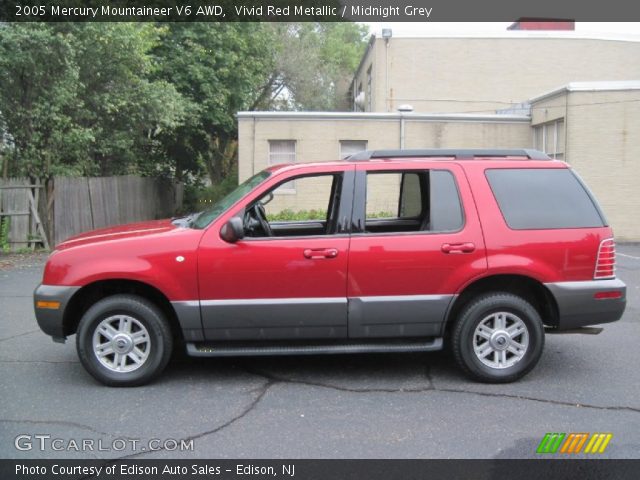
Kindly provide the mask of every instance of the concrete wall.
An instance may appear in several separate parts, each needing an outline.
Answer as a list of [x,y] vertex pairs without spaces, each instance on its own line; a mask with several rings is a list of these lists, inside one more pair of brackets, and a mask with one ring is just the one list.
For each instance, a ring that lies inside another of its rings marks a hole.
[[[396,114],[371,115],[365,114],[322,114],[259,112],[239,113],[239,180],[242,181],[269,165],[269,140],[296,140],[296,162],[318,162],[339,160],[340,140],[366,140],[369,149],[379,149],[400,148],[401,116]],[[405,128],[405,148],[527,148],[531,146],[531,135],[528,117],[502,116],[434,116],[414,114],[408,114],[404,116]],[[296,211],[325,208],[330,183],[317,179],[317,185],[312,189],[314,193],[305,193],[301,185],[294,191],[281,191],[267,206],[267,214],[273,215],[285,209]],[[392,182],[387,178],[380,177],[370,180],[378,195],[369,199],[368,212],[377,214],[396,210],[399,191],[399,178]]]
[[[296,140],[297,163],[339,160],[340,140],[366,140],[370,150],[379,149],[400,148],[401,116],[396,114],[377,115],[359,114],[318,114],[274,112],[242,112],[238,114],[239,130],[239,176],[240,182],[268,166],[269,150],[269,140]],[[407,114],[405,118],[405,148],[527,148],[531,146],[531,135],[528,117],[488,115],[484,116],[442,116]]]
[[574,81],[625,80],[640,78],[640,42],[628,41],[574,38],[569,35],[559,38],[509,34],[499,38],[391,38],[387,47],[384,38],[374,39],[355,77],[356,84],[361,81],[366,92],[366,71],[373,64],[373,90],[372,111],[393,112],[402,104],[411,104],[416,112],[467,112],[490,113]]

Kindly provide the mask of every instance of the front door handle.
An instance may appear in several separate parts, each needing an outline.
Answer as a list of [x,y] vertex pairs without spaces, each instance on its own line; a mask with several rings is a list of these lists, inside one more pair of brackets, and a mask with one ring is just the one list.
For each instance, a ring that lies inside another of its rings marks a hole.
[[337,257],[338,253],[338,250],[334,248],[323,248],[319,249],[305,249],[303,252],[304,257],[310,259],[321,259],[325,258],[329,259]]
[[471,242],[466,242],[464,243],[458,243],[452,244],[446,243],[441,246],[441,251],[445,253],[472,253],[475,249],[475,244]]

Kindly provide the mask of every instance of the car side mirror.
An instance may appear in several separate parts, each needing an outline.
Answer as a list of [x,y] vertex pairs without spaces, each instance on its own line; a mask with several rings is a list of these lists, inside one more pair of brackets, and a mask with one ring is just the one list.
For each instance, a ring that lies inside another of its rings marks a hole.
[[235,243],[245,237],[243,221],[240,217],[232,217],[229,221],[224,224],[220,231],[220,237],[225,241],[229,243]]

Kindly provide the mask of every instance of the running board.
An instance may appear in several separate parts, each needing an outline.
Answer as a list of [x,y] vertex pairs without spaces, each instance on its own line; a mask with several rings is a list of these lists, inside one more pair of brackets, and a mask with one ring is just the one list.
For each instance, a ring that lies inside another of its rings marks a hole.
[[557,328],[549,327],[545,327],[545,334],[583,334],[596,335],[600,334],[604,329],[600,327],[579,327],[571,329],[563,330],[558,330]]
[[339,354],[374,353],[421,352],[437,351],[443,349],[443,338],[434,338],[428,341],[394,343],[390,342],[368,343],[361,343],[297,345],[251,346],[244,345],[232,346],[228,344],[200,343],[186,343],[187,354],[196,357],[255,356],[298,355]]

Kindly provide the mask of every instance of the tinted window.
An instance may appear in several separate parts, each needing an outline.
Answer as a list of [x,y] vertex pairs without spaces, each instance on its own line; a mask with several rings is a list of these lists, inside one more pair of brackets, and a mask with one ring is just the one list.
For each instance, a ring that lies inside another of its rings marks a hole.
[[439,232],[459,230],[463,224],[463,216],[457,188],[453,176],[450,171],[434,170],[430,172],[431,185],[430,188],[430,197],[431,213],[430,230]]
[[590,195],[570,169],[494,169],[486,171],[486,175],[507,224],[511,229],[541,229],[600,227],[605,224]]

